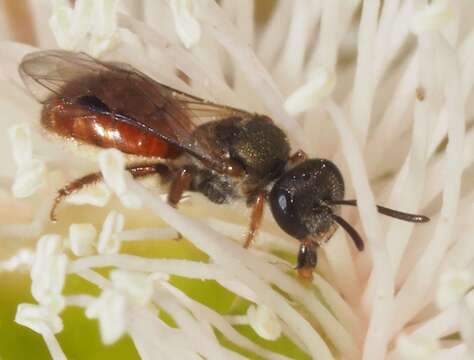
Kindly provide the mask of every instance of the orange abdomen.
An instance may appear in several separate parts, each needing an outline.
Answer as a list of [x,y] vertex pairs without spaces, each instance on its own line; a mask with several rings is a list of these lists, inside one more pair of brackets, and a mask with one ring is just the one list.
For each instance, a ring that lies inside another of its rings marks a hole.
[[115,148],[125,153],[130,154],[147,157],[175,158],[181,154],[182,150],[153,134],[151,134],[107,115],[88,111],[79,106],[64,103],[58,100],[46,104],[43,110],[41,121],[43,127],[49,131],[66,138],[71,138],[89,144],[104,148]]

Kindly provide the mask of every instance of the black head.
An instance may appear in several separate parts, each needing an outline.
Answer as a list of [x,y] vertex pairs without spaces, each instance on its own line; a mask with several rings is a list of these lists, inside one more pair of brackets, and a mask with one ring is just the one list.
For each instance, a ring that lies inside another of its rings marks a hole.
[[337,167],[330,160],[318,159],[311,159],[305,161],[282,175],[275,183],[270,193],[270,203],[273,215],[280,227],[290,235],[300,240],[311,236],[323,238],[334,231],[334,215],[339,214],[340,206],[333,203],[344,198],[344,183],[343,178]]
[[[275,182],[269,196],[270,205],[275,220],[284,231],[302,242],[298,257],[297,268],[303,277],[310,277],[316,264],[316,248],[331,237],[339,225],[350,235],[359,251],[364,250],[364,244],[360,236],[355,229],[340,216],[340,205],[346,205],[357,206],[356,200],[344,200],[344,179],[335,164],[328,160],[322,159],[309,159],[296,166],[285,173]],[[377,206],[378,211],[383,214],[406,221],[415,222],[424,222],[429,221],[428,217],[395,211],[381,206]]]

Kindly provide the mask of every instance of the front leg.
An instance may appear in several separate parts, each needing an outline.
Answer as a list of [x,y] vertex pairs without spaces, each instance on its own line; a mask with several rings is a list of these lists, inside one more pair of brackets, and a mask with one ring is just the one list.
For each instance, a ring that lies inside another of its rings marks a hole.
[[263,212],[265,201],[266,193],[261,191],[258,195],[253,206],[250,225],[246,238],[244,245],[244,248],[248,248],[252,242],[255,238],[263,217]]
[[305,161],[308,160],[308,155],[302,150],[297,150],[294,154],[289,157],[288,161],[292,167],[300,164]]
[[318,244],[311,238],[309,237],[302,240],[297,257],[297,262],[296,269],[300,277],[305,280],[312,280],[313,276],[313,272],[317,264],[317,255],[316,251]]

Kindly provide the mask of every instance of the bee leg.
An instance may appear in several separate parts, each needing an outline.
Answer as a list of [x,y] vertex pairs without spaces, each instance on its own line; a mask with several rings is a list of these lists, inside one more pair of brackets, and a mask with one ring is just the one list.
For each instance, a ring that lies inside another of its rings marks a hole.
[[177,175],[172,181],[168,195],[168,203],[173,206],[176,207],[181,199],[183,194],[189,187],[193,178],[193,174],[190,170],[186,168],[181,168],[183,169],[178,170]]
[[244,245],[244,248],[248,248],[252,242],[255,238],[259,227],[260,227],[263,216],[263,212],[265,201],[265,193],[261,191],[258,195],[253,206],[250,225],[246,238]]
[[317,262],[317,258],[316,249],[318,245],[312,238],[306,238],[302,240],[298,253],[296,269],[301,279],[308,280],[312,280],[314,268],[316,267]]
[[[59,190],[50,211],[50,219],[54,222],[57,220],[56,215],[56,210],[59,205],[67,196],[80,190],[87,186],[93,185],[104,180],[100,172],[96,172],[84,176],[69,183]],[[164,180],[169,179],[171,174],[171,172],[168,166],[159,162],[158,164],[147,164],[127,166],[126,170],[129,171],[134,178],[142,178],[151,175],[158,174],[162,176]]]
[[[193,177],[192,173],[189,169],[183,168],[177,172],[177,176],[172,181],[168,195],[168,203],[176,208],[181,199],[183,194],[189,187],[192,181]],[[183,237],[181,233],[178,233],[178,236],[174,239],[178,241],[182,239]]]
[[294,166],[295,166],[303,162],[308,159],[308,156],[303,150],[299,150],[289,157],[289,163]]

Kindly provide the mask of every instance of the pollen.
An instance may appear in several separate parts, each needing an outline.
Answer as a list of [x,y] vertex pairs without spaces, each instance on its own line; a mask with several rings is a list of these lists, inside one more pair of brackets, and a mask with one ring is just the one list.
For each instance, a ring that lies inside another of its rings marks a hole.
[[279,338],[281,334],[281,325],[279,319],[271,309],[265,305],[258,305],[257,307],[251,306],[248,309],[247,313],[247,317],[251,326],[256,333],[263,338],[267,340],[273,341]]
[[17,170],[12,187],[12,192],[15,197],[20,198],[26,198],[36,193],[38,189],[45,185],[47,178],[47,174],[46,167],[43,161],[34,158],[32,148],[31,130],[28,124],[21,124],[10,127],[8,131],[14,160],[17,166]]
[[27,327],[38,333],[44,333],[45,329],[49,329],[54,334],[61,332],[63,328],[63,324],[61,319],[56,313],[45,307],[33,304],[22,303],[18,305],[16,314],[15,318],[15,322],[19,324]]
[[99,237],[97,248],[100,254],[110,254],[117,253],[120,248],[120,240],[113,235],[123,230],[124,224],[124,216],[113,209],[112,211],[110,211],[105,220]]
[[471,274],[466,270],[447,270],[441,274],[436,300],[439,307],[444,308],[456,302],[462,298],[466,293],[474,284]]
[[53,309],[58,312],[64,308],[64,299],[61,293],[63,289],[65,281],[67,265],[68,261],[67,257],[63,252],[62,240],[60,236],[55,234],[48,234],[43,236],[39,239],[36,247],[35,256],[30,275],[32,280],[31,292],[34,298],[41,304]]
[[69,228],[69,245],[74,255],[79,256],[85,256],[90,255],[94,253],[94,242],[97,236],[97,232],[95,228],[92,224],[85,223],[83,224],[71,224]]
[[100,297],[89,305],[86,310],[86,316],[91,319],[99,319],[99,324],[100,332],[103,343],[108,345],[113,343],[119,339],[126,331],[126,297],[121,293],[113,289],[106,289],[101,293]]

